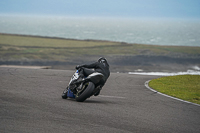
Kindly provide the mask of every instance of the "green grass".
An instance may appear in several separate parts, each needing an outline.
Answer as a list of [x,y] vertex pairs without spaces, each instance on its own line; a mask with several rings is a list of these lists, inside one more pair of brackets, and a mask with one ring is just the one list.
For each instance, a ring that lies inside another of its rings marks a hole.
[[200,56],[200,47],[190,47],[168,46],[145,45],[141,44],[130,44],[119,42],[104,41],[86,40],[76,40],[68,39],[48,38],[42,37],[24,36],[16,35],[0,34],[0,54],[1,60],[20,60],[24,58],[28,59],[51,60],[62,61],[66,61],[66,59],[72,58],[78,56],[82,56],[87,55],[91,56],[95,55],[98,56],[105,55],[103,56],[110,55],[132,55],[132,56],[136,55],[159,56],[163,56],[167,55],[173,57],[179,57],[183,56],[190,57],[195,57]]
[[195,103],[200,104],[200,75],[180,75],[178,76],[174,76],[164,77],[156,79],[154,79],[149,82],[149,86],[154,89],[160,92],[174,97],[188,101]]
[[108,46],[113,45],[117,45],[117,43],[105,41],[85,41],[77,40],[67,39],[49,38],[42,37],[24,36],[12,35],[0,34],[0,44],[3,44],[10,45],[18,47],[22,46],[27,47],[44,47],[61,48],[67,48],[84,47],[90,47],[106,45]]

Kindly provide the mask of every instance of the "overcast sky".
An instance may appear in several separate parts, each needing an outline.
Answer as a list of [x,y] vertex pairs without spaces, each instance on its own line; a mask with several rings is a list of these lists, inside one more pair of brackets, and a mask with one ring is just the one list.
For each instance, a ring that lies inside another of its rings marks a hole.
[[200,0],[0,0],[0,14],[14,14],[37,15],[48,15],[71,16],[92,16],[101,17],[105,16],[110,17],[128,17],[132,18],[143,17],[148,17],[177,18],[200,18]]

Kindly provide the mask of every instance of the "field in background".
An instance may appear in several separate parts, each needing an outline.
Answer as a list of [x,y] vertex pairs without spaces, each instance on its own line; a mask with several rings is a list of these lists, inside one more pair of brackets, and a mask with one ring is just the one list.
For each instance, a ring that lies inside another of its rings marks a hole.
[[[51,66],[51,62],[52,63],[56,64],[56,62],[61,65],[63,64],[66,65],[66,62],[73,64],[71,65],[77,64],[78,61],[82,63],[86,61],[96,60],[99,56],[103,56],[108,57],[110,62],[114,65],[120,65],[131,66],[140,64],[140,66],[144,65],[148,65],[148,60],[151,67],[155,63],[153,58],[158,59],[162,62],[164,58],[169,61],[175,59],[186,59],[187,61],[194,60],[196,64],[200,64],[197,60],[200,58],[200,47],[175,46],[162,46],[139,44],[132,44],[121,42],[102,41],[94,40],[78,40],[58,38],[53,38],[34,36],[11,35],[9,34],[0,34],[0,61],[2,65],[9,64],[20,62],[22,66],[26,62],[30,62],[28,63],[34,62],[32,64],[39,62],[43,65],[42,62],[50,62],[46,64]],[[134,62],[132,65],[131,62]]]

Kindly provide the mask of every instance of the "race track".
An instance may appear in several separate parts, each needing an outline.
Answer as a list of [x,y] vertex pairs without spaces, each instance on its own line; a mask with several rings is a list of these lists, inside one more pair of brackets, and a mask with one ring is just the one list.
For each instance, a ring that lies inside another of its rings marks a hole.
[[131,75],[119,73],[111,73],[111,75],[105,86],[101,92],[100,96],[91,98],[82,103],[77,102],[72,99],[63,100],[60,95],[68,83],[74,71],[62,70],[54,70],[15,68],[2,68],[0,70],[0,133],[41,133],[45,132],[56,133],[104,133],[158,133],[200,133],[200,107],[165,97],[151,91],[144,86],[145,81],[155,78],[159,76],[153,76]]

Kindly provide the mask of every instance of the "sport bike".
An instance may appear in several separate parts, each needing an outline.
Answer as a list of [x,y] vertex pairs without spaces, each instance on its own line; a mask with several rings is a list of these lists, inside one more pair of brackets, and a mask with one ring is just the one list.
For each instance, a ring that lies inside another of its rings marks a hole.
[[85,101],[88,98],[92,96],[97,94],[101,90],[101,86],[99,85],[98,84],[103,77],[104,75],[100,73],[96,72],[93,73],[87,76],[82,78],[79,73],[80,72],[82,68],[79,68],[73,75],[66,89],[63,91],[62,96],[63,99],[72,98],[74,98],[76,101],[81,102]]

